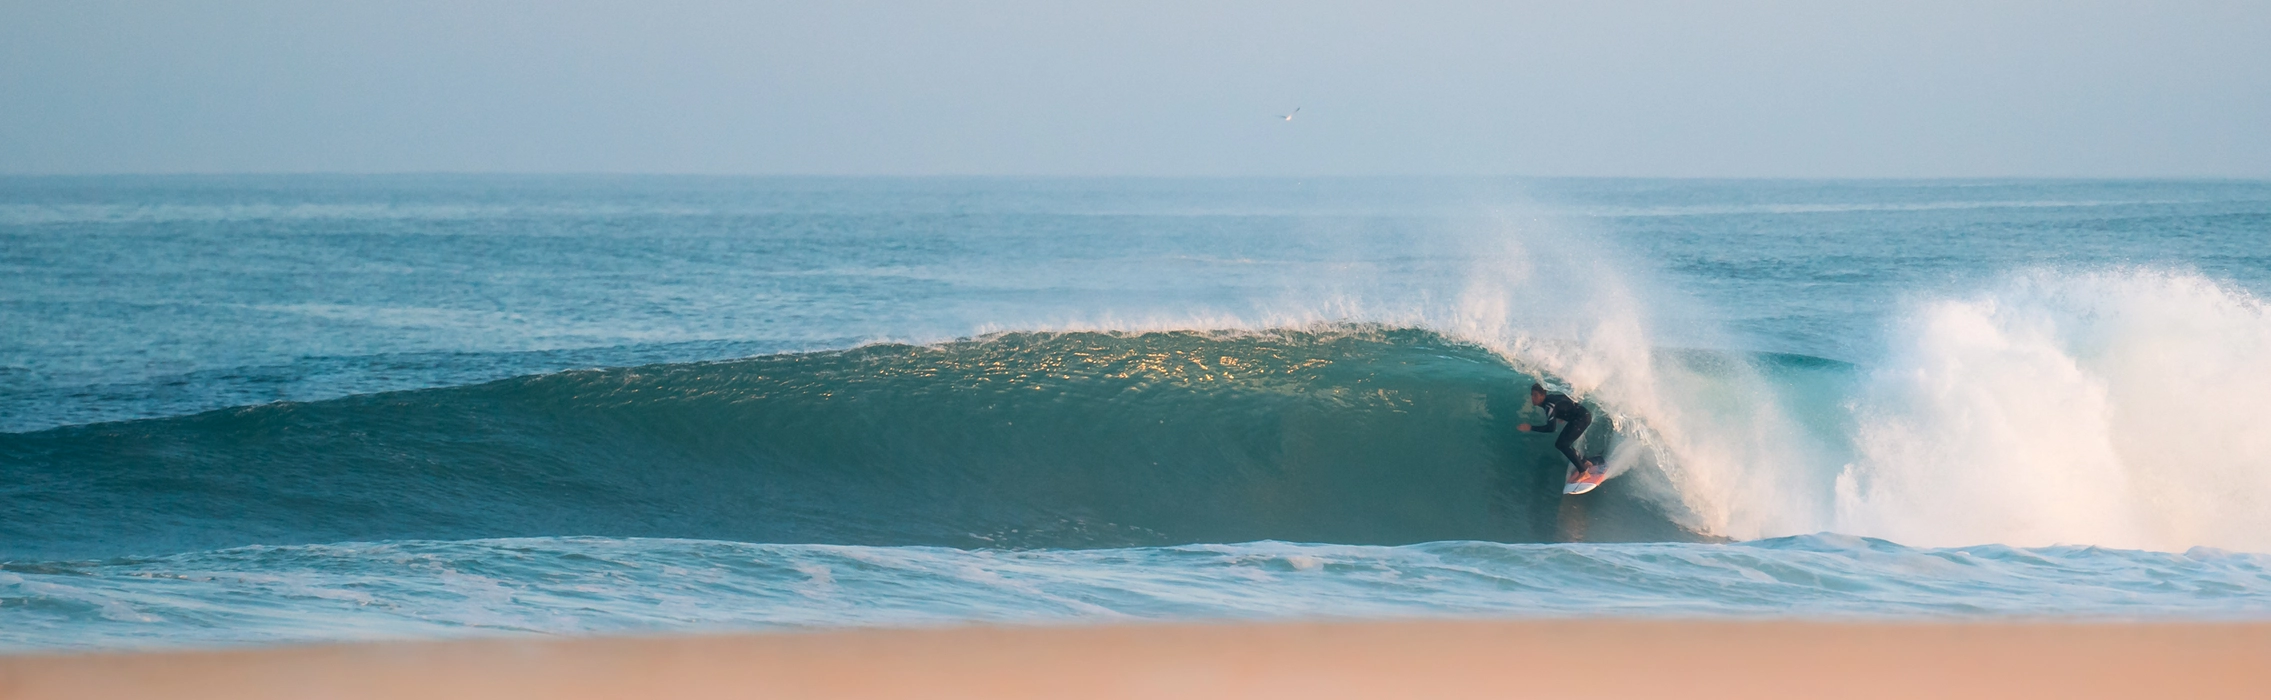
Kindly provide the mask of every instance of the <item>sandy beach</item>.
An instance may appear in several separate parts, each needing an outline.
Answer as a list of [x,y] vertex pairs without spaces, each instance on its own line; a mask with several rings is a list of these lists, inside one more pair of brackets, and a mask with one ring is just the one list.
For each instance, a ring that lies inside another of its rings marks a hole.
[[1739,622],[1582,620],[1183,624],[1070,627],[975,627],[630,638],[529,638],[324,645],[261,649],[0,657],[0,698],[468,698],[804,698],[1373,698],[1406,697],[1698,698],[2135,697],[2238,698],[2271,694],[2271,624],[1893,623]]

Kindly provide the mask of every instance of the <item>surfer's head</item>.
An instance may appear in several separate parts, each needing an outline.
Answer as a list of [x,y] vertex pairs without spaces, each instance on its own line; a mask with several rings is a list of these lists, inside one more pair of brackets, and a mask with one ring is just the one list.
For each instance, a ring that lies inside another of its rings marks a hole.
[[1532,405],[1540,405],[1549,392],[1541,384],[1533,383],[1530,388],[1529,395],[1529,403]]

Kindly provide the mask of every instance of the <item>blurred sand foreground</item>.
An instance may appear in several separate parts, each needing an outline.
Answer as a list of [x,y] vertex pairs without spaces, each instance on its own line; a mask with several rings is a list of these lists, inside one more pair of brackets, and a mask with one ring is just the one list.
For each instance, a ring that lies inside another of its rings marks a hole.
[[1303,698],[1921,698],[2094,697],[2271,698],[2271,624],[1849,623],[1582,620],[1207,624],[870,630],[646,638],[531,638],[329,645],[249,650],[0,657],[0,698],[167,698],[171,700],[283,698]]

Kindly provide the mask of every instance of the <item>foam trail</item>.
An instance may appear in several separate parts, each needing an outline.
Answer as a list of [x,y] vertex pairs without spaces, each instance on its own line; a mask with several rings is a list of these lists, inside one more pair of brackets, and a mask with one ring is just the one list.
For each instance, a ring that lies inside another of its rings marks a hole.
[[2021,545],[2076,543],[2172,550],[2201,545],[2262,551],[2271,548],[2271,434],[2261,424],[2271,407],[2271,307],[2245,292],[2189,272],[2125,269],[2082,274],[2028,272],[1976,296],[1922,303],[1897,329],[1889,358],[1871,374],[1856,403],[1858,458],[1836,479],[1837,529],[1927,546],[1992,542]]

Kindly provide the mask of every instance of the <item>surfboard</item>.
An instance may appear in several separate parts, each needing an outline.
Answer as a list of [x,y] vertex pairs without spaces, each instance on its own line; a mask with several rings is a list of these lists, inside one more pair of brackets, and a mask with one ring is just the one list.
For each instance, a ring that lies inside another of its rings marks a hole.
[[[1589,492],[1605,481],[1607,476],[1605,467],[1583,478],[1578,478],[1574,467],[1570,467],[1570,478],[1564,489],[1565,495],[1577,495]],[[1602,463],[1598,460],[1590,460],[1598,466]]]

